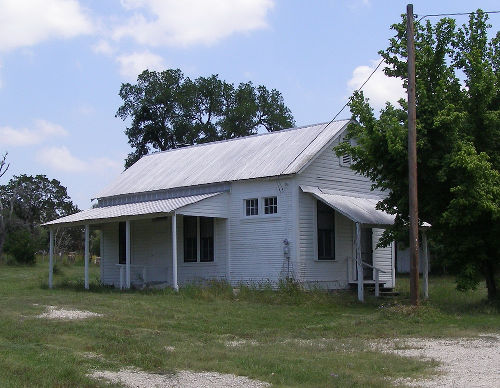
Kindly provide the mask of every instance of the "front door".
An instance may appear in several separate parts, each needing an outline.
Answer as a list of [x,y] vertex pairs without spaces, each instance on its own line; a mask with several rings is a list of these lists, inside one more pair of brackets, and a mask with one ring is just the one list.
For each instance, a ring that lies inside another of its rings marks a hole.
[[[372,228],[361,228],[361,257],[363,262],[370,265],[373,265],[373,261],[372,238]],[[363,280],[373,280],[373,269],[369,267],[363,265]]]

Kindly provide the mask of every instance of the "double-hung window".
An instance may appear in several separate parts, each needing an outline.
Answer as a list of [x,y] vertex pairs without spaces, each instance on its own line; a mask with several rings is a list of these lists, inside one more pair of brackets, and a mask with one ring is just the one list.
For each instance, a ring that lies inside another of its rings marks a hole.
[[318,260],[335,260],[335,214],[334,210],[320,201],[317,201],[317,247],[318,251],[317,254]]
[[184,262],[214,262],[214,219],[206,217],[184,216],[183,219],[184,247]]
[[258,200],[257,198],[253,198],[251,199],[246,199],[245,202],[245,215],[248,216],[252,216],[257,215],[259,214],[258,207]]
[[274,214],[278,213],[278,208],[277,199],[276,195],[271,197],[265,197],[264,200],[264,214]]

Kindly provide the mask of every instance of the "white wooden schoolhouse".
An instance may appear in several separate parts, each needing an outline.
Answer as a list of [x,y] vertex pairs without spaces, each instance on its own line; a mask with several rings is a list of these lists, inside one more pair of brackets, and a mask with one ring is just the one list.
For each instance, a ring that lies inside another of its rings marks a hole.
[[[123,288],[159,283],[178,289],[179,285],[209,279],[223,279],[233,284],[270,282],[275,285],[281,279],[292,278],[306,286],[317,286],[329,289],[344,289],[356,284],[362,296],[363,284],[379,282],[382,287],[393,288],[395,284],[395,245],[384,248],[376,247],[384,227],[393,223],[395,217],[374,208],[384,193],[371,190],[372,181],[351,170],[349,157],[337,157],[332,148],[344,138],[349,119],[205,144],[201,144],[147,155],[126,170],[97,195],[97,207],[55,220],[47,224],[52,229],[61,226],[85,225],[86,235],[85,286],[88,287],[88,262],[89,230],[96,229],[101,231],[101,283]],[[49,286],[53,285],[50,271]]]

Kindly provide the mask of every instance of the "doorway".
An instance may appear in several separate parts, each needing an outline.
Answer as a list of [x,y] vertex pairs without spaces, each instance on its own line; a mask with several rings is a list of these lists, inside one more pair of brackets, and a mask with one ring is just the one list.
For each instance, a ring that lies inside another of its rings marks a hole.
[[[373,266],[373,249],[372,242],[373,244],[372,233],[372,228],[361,228],[361,258],[364,263],[368,264]],[[373,269],[367,266],[363,266],[363,280],[373,280]]]

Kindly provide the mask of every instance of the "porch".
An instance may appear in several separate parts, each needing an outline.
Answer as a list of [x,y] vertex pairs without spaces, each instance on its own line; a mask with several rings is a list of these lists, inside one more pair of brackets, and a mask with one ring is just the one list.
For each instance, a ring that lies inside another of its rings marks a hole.
[[[352,221],[353,231],[353,253],[347,257],[347,280],[348,284],[357,286],[358,301],[364,301],[364,289],[366,285],[373,285],[376,297],[380,295],[380,287],[386,287],[393,288],[395,283],[395,243],[390,244],[390,256],[384,260],[380,259],[376,261],[373,255],[377,245],[373,238],[374,231],[381,231],[394,223],[394,216],[377,209],[376,206],[380,198],[372,197],[356,197],[317,187],[307,186],[300,186],[302,191],[311,195],[317,200]],[[426,231],[430,224],[425,224],[421,227],[423,254],[423,295],[428,298],[428,251]]]
[[101,283],[125,289],[147,285],[155,285],[170,286],[178,291],[179,283],[199,277],[225,277],[226,256],[224,246],[227,233],[226,198],[221,192],[155,201],[110,206],[92,209],[48,223],[50,230],[49,271],[49,287],[53,288],[54,227],[59,226],[85,226],[84,287],[89,289],[89,238],[91,230],[98,230],[101,238],[100,255]]

